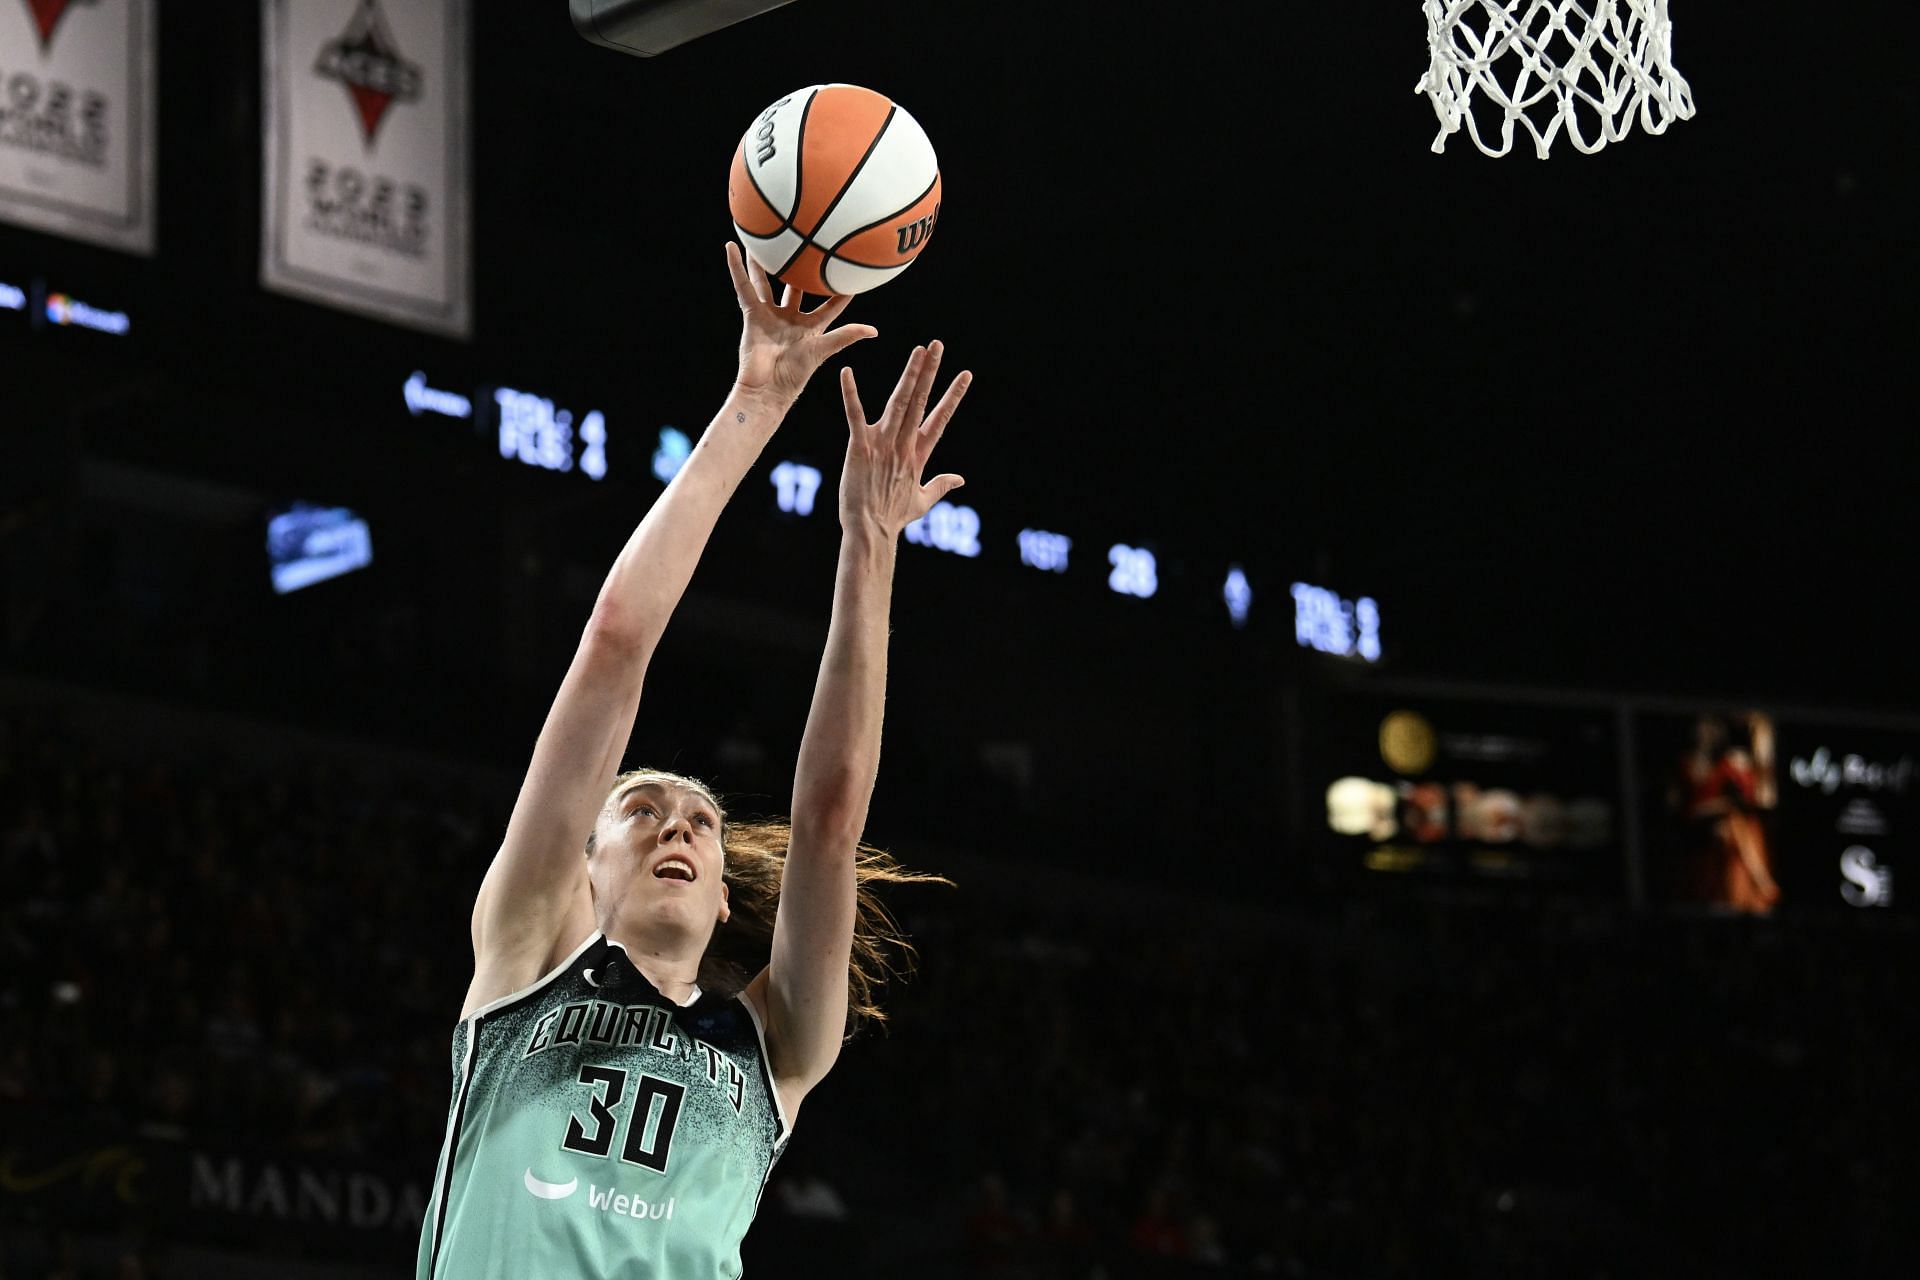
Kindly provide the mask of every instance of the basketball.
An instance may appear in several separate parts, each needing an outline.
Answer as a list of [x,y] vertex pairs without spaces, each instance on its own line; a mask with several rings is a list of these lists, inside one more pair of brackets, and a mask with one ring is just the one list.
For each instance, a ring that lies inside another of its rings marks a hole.
[[762,112],[744,134],[733,158],[728,193],[732,219],[745,248],[770,275],[804,293],[847,296],[875,288],[906,270],[925,246],[938,219],[942,181],[933,147],[915,119],[885,95],[855,85],[831,84],[810,87],[782,97]]

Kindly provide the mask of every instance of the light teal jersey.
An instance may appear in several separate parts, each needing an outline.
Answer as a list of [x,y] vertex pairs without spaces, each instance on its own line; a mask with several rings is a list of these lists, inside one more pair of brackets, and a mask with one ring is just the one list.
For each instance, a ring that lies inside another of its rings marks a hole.
[[717,1280],[741,1275],[740,1247],[769,1173],[788,1140],[789,1124],[773,1088],[762,1027],[746,998],[703,994],[687,1007],[674,1006],[637,970],[620,945],[596,933],[559,967],[531,987],[489,1004],[456,1026],[453,1039],[453,1100],[418,1254],[416,1280],[559,1280],[574,1276],[631,1280]]

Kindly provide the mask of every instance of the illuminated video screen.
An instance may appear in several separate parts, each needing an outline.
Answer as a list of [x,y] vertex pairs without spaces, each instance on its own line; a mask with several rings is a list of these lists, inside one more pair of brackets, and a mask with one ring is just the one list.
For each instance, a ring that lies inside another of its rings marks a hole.
[[1767,915],[1776,911],[1841,910],[1886,911],[1901,905],[1896,868],[1911,861],[1919,816],[1912,808],[1916,769],[1920,764],[1920,734],[1819,723],[1752,710],[1704,707],[1690,714],[1644,715],[1636,723],[1647,834],[1646,883],[1650,901],[1729,915]]
[[273,590],[282,595],[367,567],[372,563],[372,542],[368,522],[357,513],[342,507],[323,507],[307,503],[296,503],[268,515],[266,542]]
[[1367,693],[1320,692],[1303,704],[1300,750],[1310,838],[1336,863],[1370,875],[1446,882],[1554,886],[1619,896],[1626,890],[1615,714],[1606,708],[1587,709]]

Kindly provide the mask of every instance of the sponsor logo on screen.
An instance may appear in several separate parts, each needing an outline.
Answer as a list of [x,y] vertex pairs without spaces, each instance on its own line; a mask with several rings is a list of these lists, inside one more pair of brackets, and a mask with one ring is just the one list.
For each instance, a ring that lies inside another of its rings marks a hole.
[[472,399],[454,392],[437,389],[428,385],[423,371],[414,371],[403,385],[405,402],[411,415],[416,417],[428,412],[455,418],[471,418],[473,410]]
[[1838,753],[1823,745],[1819,747],[1808,757],[1795,756],[1790,763],[1790,774],[1796,784],[1831,795],[1843,787],[1877,792],[1885,790],[1904,795],[1911,784],[1915,773],[1915,760],[1910,756],[1902,756],[1896,760],[1877,761],[1859,754]]
[[1847,883],[1841,885],[1840,894],[1845,902],[1854,907],[1891,907],[1893,899],[1893,869],[1880,863],[1872,849],[1856,845],[1845,849],[1840,858],[1840,871]]
[[47,320],[59,326],[76,326],[104,333],[123,335],[130,331],[130,318],[126,313],[97,308],[63,293],[53,293],[47,297],[45,312]]

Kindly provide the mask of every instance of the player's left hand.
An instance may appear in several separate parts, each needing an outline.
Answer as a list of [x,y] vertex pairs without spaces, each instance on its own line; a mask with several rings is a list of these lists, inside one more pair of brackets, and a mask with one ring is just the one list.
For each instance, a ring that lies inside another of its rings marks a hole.
[[852,299],[837,295],[810,312],[801,310],[803,294],[787,285],[775,303],[772,284],[763,268],[731,240],[727,245],[728,266],[743,319],[736,386],[743,392],[771,398],[784,408],[797,398],[815,371],[824,363],[858,341],[878,335],[872,326],[857,323],[828,331]]
[[930,414],[926,407],[944,351],[943,344],[938,341],[914,349],[878,422],[867,421],[851,368],[842,367],[840,379],[850,436],[839,494],[842,529],[871,528],[893,539],[965,480],[957,474],[941,473],[923,484],[920,479],[931,454],[973,380],[970,371],[958,373]]

